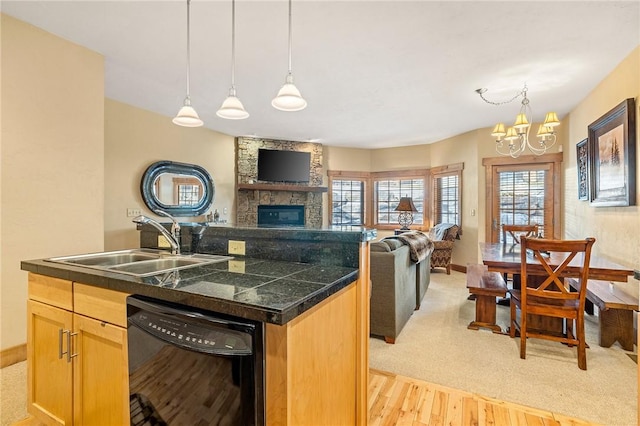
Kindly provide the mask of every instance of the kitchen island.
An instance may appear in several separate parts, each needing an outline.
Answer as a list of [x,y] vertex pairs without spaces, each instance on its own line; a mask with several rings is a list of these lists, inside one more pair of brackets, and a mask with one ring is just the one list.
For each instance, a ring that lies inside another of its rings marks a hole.
[[[261,229],[204,226],[183,227],[182,246],[203,253],[230,255],[225,251],[230,240],[246,243],[246,256],[231,255],[234,259],[158,275],[139,277],[52,262],[45,259],[23,261],[22,268],[30,272],[30,304],[38,308],[53,303],[56,309],[98,321],[102,328],[115,328],[120,334],[120,350],[113,351],[110,377],[116,376],[122,382],[117,393],[102,401],[113,400],[115,405],[107,408],[128,420],[128,391],[126,357],[126,339],[122,340],[122,333],[126,333],[126,295],[135,294],[242,318],[259,321],[264,325],[265,378],[264,382],[265,424],[365,424],[368,362],[369,288],[368,241],[375,236],[375,231],[356,229],[341,230]],[[29,412],[41,420],[54,423],[68,415],[77,422],[88,414],[81,411],[90,403],[83,400],[83,393],[71,384],[69,402],[74,409],[52,414],[58,408],[43,396],[42,378],[38,379],[38,346],[41,339],[34,335],[45,321],[30,308],[28,348],[29,360]],[[152,248],[158,240],[152,229],[141,229],[141,246]],[[52,302],[52,290],[68,289],[67,302],[61,306]],[[73,350],[84,347],[81,331],[70,325],[60,326],[80,334]],[[84,365],[90,365],[86,355],[78,357]],[[96,296],[86,295],[87,291],[99,291]],[[103,300],[111,306],[102,308]],[[94,414],[101,411],[99,407],[93,409]],[[103,317],[107,312],[113,319]]]

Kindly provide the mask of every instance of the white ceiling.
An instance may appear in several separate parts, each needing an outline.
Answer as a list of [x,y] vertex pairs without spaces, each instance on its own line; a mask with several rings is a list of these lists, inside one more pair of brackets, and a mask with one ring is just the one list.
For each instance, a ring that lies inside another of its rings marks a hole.
[[[519,102],[495,107],[483,102],[474,89],[487,88],[486,98],[498,102],[512,98],[527,83],[535,121],[541,120],[548,109],[557,111],[561,119],[640,43],[640,2],[636,1],[341,1],[293,1],[293,73],[296,84],[309,104],[304,111],[287,113],[276,110],[269,104],[284,81],[287,70],[287,1],[236,1],[236,84],[238,96],[251,116],[245,120],[224,120],[214,115],[229,91],[231,76],[231,1],[191,0],[191,101],[208,128],[227,134],[304,141],[312,140],[331,146],[374,148],[430,143],[477,128],[489,127],[499,121],[511,121],[519,110]],[[186,63],[186,0],[150,1],[1,1],[1,11],[105,55],[105,96],[171,117],[177,112],[185,97]]]

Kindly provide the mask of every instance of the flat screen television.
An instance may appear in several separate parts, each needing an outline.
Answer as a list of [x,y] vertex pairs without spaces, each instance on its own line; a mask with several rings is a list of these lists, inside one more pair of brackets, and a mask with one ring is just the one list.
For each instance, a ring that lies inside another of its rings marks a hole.
[[309,182],[310,178],[310,152],[304,152],[279,150],[259,149],[258,154],[258,181],[281,182]]

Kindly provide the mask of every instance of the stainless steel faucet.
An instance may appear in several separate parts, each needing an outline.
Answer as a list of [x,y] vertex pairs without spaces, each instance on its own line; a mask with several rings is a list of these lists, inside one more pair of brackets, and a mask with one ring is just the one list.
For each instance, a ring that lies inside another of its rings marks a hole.
[[171,231],[175,239],[179,244],[180,241],[180,235],[181,229],[178,221],[171,215],[161,210],[153,210],[156,214],[168,217],[172,222]]
[[179,226],[171,216],[168,216],[174,221],[174,225],[177,225],[177,237],[173,224],[172,227],[172,232],[167,231],[167,229],[158,222],[150,218],[143,215],[135,217],[132,221],[137,224],[147,224],[151,225],[157,229],[166,238],[170,245],[172,254],[180,254],[180,249]]

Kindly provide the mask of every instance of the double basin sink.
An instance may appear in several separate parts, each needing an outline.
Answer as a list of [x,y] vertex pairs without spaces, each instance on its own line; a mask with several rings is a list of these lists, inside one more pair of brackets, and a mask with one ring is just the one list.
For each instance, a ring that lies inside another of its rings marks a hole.
[[57,257],[46,259],[47,261],[119,273],[141,277],[155,275],[198,266],[227,261],[234,258],[229,256],[200,254],[171,254],[165,251],[148,249],[132,249],[116,251]]

